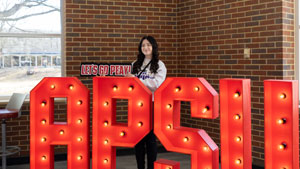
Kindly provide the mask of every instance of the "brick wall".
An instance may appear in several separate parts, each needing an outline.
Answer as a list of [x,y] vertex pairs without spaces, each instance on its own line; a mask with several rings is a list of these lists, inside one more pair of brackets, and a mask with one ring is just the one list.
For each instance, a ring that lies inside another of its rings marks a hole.
[[[131,62],[135,59],[140,38],[145,35],[152,35],[158,40],[161,57],[167,67],[169,77],[180,76],[205,77],[217,91],[220,79],[226,77],[239,78],[250,78],[252,87],[252,151],[254,164],[263,165],[264,153],[264,136],[263,126],[264,122],[263,99],[263,79],[293,79],[294,73],[294,38],[293,21],[294,15],[293,0],[219,0],[213,1],[207,0],[102,0],[65,0],[65,38],[66,76],[77,76],[92,92],[92,78],[79,77],[80,62],[104,62],[108,63],[119,62]],[[22,146],[21,156],[29,156],[29,112],[28,103],[24,107],[25,115],[20,119],[9,120],[8,124],[15,127],[8,127],[8,144]],[[214,120],[201,120],[190,117],[188,102],[182,102],[182,125],[205,129],[218,145],[219,143],[219,118]],[[121,111],[117,120],[126,121],[125,107],[117,109]],[[251,55],[249,59],[244,58],[243,48],[251,48]],[[64,108],[59,106],[57,109],[60,113],[64,113]]]
[[[88,0],[66,0],[66,42],[66,74],[69,76],[78,76],[80,71],[79,67],[81,62],[106,62],[110,63],[115,62],[131,62],[135,59],[138,52],[137,48],[141,37],[145,35],[152,35],[158,40],[161,58],[170,70],[168,75],[175,76],[176,74],[176,26],[176,7],[175,0],[143,0],[139,1],[127,0],[120,1],[114,0],[110,1]],[[91,84],[91,78],[80,78],[89,81],[85,83]]]
[[[293,79],[294,73],[294,15],[293,0],[251,0],[209,1],[185,0],[178,3],[178,40],[179,44],[178,53],[179,71],[178,76],[200,76],[205,77],[218,91],[219,79],[224,78],[247,78],[251,79],[252,123],[252,152],[254,164],[263,165],[264,161],[264,127],[263,80],[268,79]],[[219,118],[215,120],[201,120],[189,118],[189,110],[182,114],[184,125],[189,126],[204,128],[217,143],[220,144],[219,135]],[[244,48],[251,48],[251,57],[248,59],[244,58],[243,52]]]
[[[18,118],[8,119],[6,122],[7,127],[6,128],[6,132],[7,146],[18,146],[21,148],[21,152],[14,156],[28,156],[29,154],[29,138],[30,140],[29,131],[29,105],[30,104],[26,103],[25,104],[22,108],[22,114],[20,118]],[[1,109],[5,108],[6,104],[7,103],[0,103],[0,109]],[[1,145],[2,141],[2,139],[0,142]],[[2,131],[0,132],[1,134],[2,132]]]

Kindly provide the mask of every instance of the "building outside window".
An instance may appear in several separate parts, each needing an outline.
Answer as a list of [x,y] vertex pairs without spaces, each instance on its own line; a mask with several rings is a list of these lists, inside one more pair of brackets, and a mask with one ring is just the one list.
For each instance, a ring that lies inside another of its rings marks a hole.
[[1,0],[0,3],[0,97],[9,96],[14,92],[27,93],[41,81],[45,77],[58,77],[62,75],[61,42],[61,24],[61,2],[58,0]]

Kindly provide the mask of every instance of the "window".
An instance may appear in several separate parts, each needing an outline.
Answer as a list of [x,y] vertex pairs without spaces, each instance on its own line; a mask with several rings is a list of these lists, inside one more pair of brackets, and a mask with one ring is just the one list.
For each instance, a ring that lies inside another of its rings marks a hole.
[[58,0],[1,0],[0,3],[0,96],[10,96],[13,92],[29,93],[33,87],[34,87],[45,77],[58,77],[62,75],[61,42],[61,2]]

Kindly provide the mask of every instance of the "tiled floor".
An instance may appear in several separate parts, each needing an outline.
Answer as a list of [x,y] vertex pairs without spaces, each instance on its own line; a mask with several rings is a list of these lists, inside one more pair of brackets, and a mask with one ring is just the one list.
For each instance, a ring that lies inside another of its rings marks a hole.
[[[159,153],[157,159],[161,159],[161,158],[170,160],[179,161],[180,163],[181,169],[190,169],[190,155],[181,154],[177,153],[169,152],[167,153]],[[135,156],[133,155],[130,155],[126,156],[117,156],[116,169],[134,169],[138,168],[136,166]],[[55,163],[55,168],[53,169],[67,169],[67,165],[66,161],[60,161]],[[29,164],[25,164],[27,165],[20,165],[8,166],[7,169],[30,169]]]

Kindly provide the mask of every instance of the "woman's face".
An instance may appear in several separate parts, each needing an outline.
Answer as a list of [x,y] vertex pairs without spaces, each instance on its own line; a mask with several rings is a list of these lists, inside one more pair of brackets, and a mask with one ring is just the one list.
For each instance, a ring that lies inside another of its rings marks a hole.
[[144,39],[142,43],[142,48],[141,46],[142,51],[146,58],[150,58],[151,60],[152,56],[152,46],[150,42],[146,39]]

